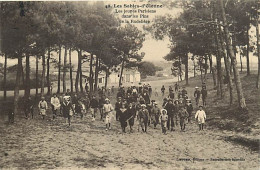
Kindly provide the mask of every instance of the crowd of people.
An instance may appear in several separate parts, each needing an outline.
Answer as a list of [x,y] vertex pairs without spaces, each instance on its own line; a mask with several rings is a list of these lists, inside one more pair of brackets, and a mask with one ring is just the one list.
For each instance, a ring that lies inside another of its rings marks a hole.
[[[136,124],[138,131],[147,132],[149,126],[155,128],[160,124],[163,135],[168,131],[175,131],[179,125],[181,131],[185,131],[187,123],[191,123],[194,108],[185,87],[180,88],[178,84],[176,83],[173,90],[172,86],[169,86],[169,91],[168,96],[165,96],[165,86],[163,85],[161,89],[161,93],[163,100],[163,104],[159,106],[158,102],[151,98],[159,96],[157,89],[153,90],[150,84],[141,84],[140,82],[139,86],[133,86],[126,88],[122,86],[118,88],[116,95],[117,100],[114,106],[111,104],[110,99],[111,95],[115,95],[114,87],[112,90],[99,89],[97,95],[90,95],[87,90],[83,95],[72,94],[69,90],[64,94],[58,97],[57,94],[53,94],[50,100],[52,115],[53,120],[59,115],[63,116],[70,127],[71,123],[71,118],[76,115],[79,115],[81,119],[89,112],[91,113],[91,120],[96,122],[97,114],[100,113],[100,122],[104,122],[105,126],[104,127],[106,131],[110,130],[114,119],[120,123],[123,133],[126,133],[126,127],[129,126],[131,132],[133,132],[133,126]],[[199,87],[195,87],[194,96],[196,104],[199,109],[196,111],[195,118],[198,122],[199,126],[199,130],[203,130],[206,117],[206,114],[203,108],[206,104],[207,92],[205,83],[202,86],[202,90],[199,90]],[[47,108],[48,110],[48,104],[44,97],[42,97],[38,104],[39,114],[45,119]],[[28,118],[29,112],[33,116],[33,106],[30,101],[26,101],[25,109],[24,110],[26,118]],[[200,98],[202,98],[202,103],[200,106]]]

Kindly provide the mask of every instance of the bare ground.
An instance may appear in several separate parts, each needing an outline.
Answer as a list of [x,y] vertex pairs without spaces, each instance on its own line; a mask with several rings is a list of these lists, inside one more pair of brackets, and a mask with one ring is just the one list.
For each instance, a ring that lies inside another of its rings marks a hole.
[[[0,120],[0,169],[179,169],[259,169],[259,153],[251,150],[249,148],[227,140],[227,136],[237,134],[233,131],[222,131],[217,129],[212,126],[206,126],[206,130],[198,132],[197,123],[188,124],[186,132],[181,132],[178,125],[175,132],[167,132],[167,135],[163,135],[159,126],[154,130],[151,125],[148,129],[148,133],[137,132],[137,124],[134,128],[134,133],[129,133],[129,128],[126,134],[121,133],[119,122],[113,121],[112,130],[106,132],[104,122],[98,120],[94,122],[91,121],[89,112],[82,121],[78,116],[73,118],[71,128],[61,116],[52,122],[50,112],[47,118],[44,122],[38,114],[34,119],[25,120],[22,114],[16,115],[14,124],[6,124],[6,117]],[[157,82],[155,83],[151,82],[152,86],[159,88],[163,83],[167,86],[173,82]],[[193,89],[193,85],[188,86],[188,94],[192,97]],[[210,103],[206,111],[219,104]],[[155,98],[161,106],[162,96]],[[217,116],[210,113],[206,116],[211,119]],[[210,90],[209,95],[214,94]],[[114,97],[111,102],[114,103]]]

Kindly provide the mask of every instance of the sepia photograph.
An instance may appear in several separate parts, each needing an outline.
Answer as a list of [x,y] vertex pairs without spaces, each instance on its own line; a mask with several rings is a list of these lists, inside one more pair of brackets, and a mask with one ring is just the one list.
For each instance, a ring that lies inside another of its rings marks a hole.
[[260,0],[103,0],[25,1],[0,1],[0,170],[43,170],[47,169],[70,170],[147,170],[206,170],[256,170],[260,168],[259,160],[260,132],[260,55],[259,28]]

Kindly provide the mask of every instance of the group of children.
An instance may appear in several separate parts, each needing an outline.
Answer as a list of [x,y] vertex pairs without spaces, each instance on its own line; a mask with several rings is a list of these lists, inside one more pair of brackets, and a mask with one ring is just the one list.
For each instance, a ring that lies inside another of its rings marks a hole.
[[[175,85],[175,92],[178,92],[177,99],[175,99],[175,94],[172,88],[169,88],[169,96],[163,100],[162,109],[159,108],[158,103],[151,99],[152,91],[152,87],[148,84],[137,87],[133,86],[126,89],[123,86],[118,89],[117,97],[117,101],[114,108],[104,93],[99,93],[99,97],[86,95],[80,97],[76,94],[74,95],[68,92],[59,97],[54,93],[50,100],[53,119],[55,119],[59,113],[68,121],[70,127],[71,123],[71,117],[76,114],[80,114],[81,119],[83,118],[83,114],[86,114],[88,109],[91,111],[92,121],[96,121],[96,114],[100,112],[100,118],[105,124],[106,130],[111,129],[111,122],[114,116],[114,110],[116,120],[119,121],[123,132],[125,133],[128,124],[130,127],[130,132],[133,132],[133,127],[136,120],[139,130],[141,128],[143,132],[147,132],[148,126],[153,125],[154,128],[161,123],[162,131],[165,135],[167,130],[174,131],[179,121],[181,131],[185,131],[187,122],[191,122],[193,107],[189,98],[188,100],[187,92],[184,86],[181,92],[178,86]],[[203,106],[199,106],[199,109],[196,113],[194,118],[198,120],[199,126],[199,130],[203,130],[206,117],[205,111],[203,111]],[[48,105],[44,97],[42,97],[38,104],[39,112],[43,119],[45,119]],[[31,104],[28,104],[24,107],[26,108],[25,113],[33,111]],[[25,117],[28,117],[27,113]],[[33,119],[33,112],[32,117]]]

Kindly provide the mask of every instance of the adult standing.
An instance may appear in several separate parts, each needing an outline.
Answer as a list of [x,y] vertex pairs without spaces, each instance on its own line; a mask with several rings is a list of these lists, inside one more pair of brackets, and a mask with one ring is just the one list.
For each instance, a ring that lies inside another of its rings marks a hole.
[[127,117],[128,115],[126,111],[127,111],[125,104],[122,104],[122,106],[119,110],[119,119],[121,126],[123,134],[124,133],[126,133],[125,129],[127,126]]
[[63,114],[65,119],[68,118],[69,127],[71,124],[71,118],[73,115],[74,114],[75,114],[74,108],[73,108],[70,96],[66,96],[64,97],[63,108]]
[[195,89],[194,96],[196,103],[197,107],[199,104],[199,102],[201,93],[199,89],[200,88],[196,86]]
[[92,121],[95,121],[95,119],[98,107],[99,107],[99,105],[98,101],[95,96],[93,96],[90,102],[90,108],[92,116]]
[[204,86],[201,91],[202,99],[203,106],[207,106],[206,105],[207,91],[205,86]]
[[171,131],[174,131],[174,118],[175,110],[174,105],[172,99],[169,99],[167,104],[166,104],[165,108],[167,111],[168,116],[167,127],[169,131],[171,126]]
[[160,112],[160,108],[159,110],[158,105],[155,101],[154,104],[151,110],[151,116],[150,114],[151,118],[151,122],[154,126],[154,130],[156,127],[158,123],[159,125],[159,117],[161,113]]
[[[147,128],[149,116],[149,113],[147,109],[146,110],[146,106],[147,105],[143,104],[142,103],[141,108],[138,113],[139,125],[140,123],[143,132],[147,132]],[[139,132],[139,128],[138,126],[138,130]]]

